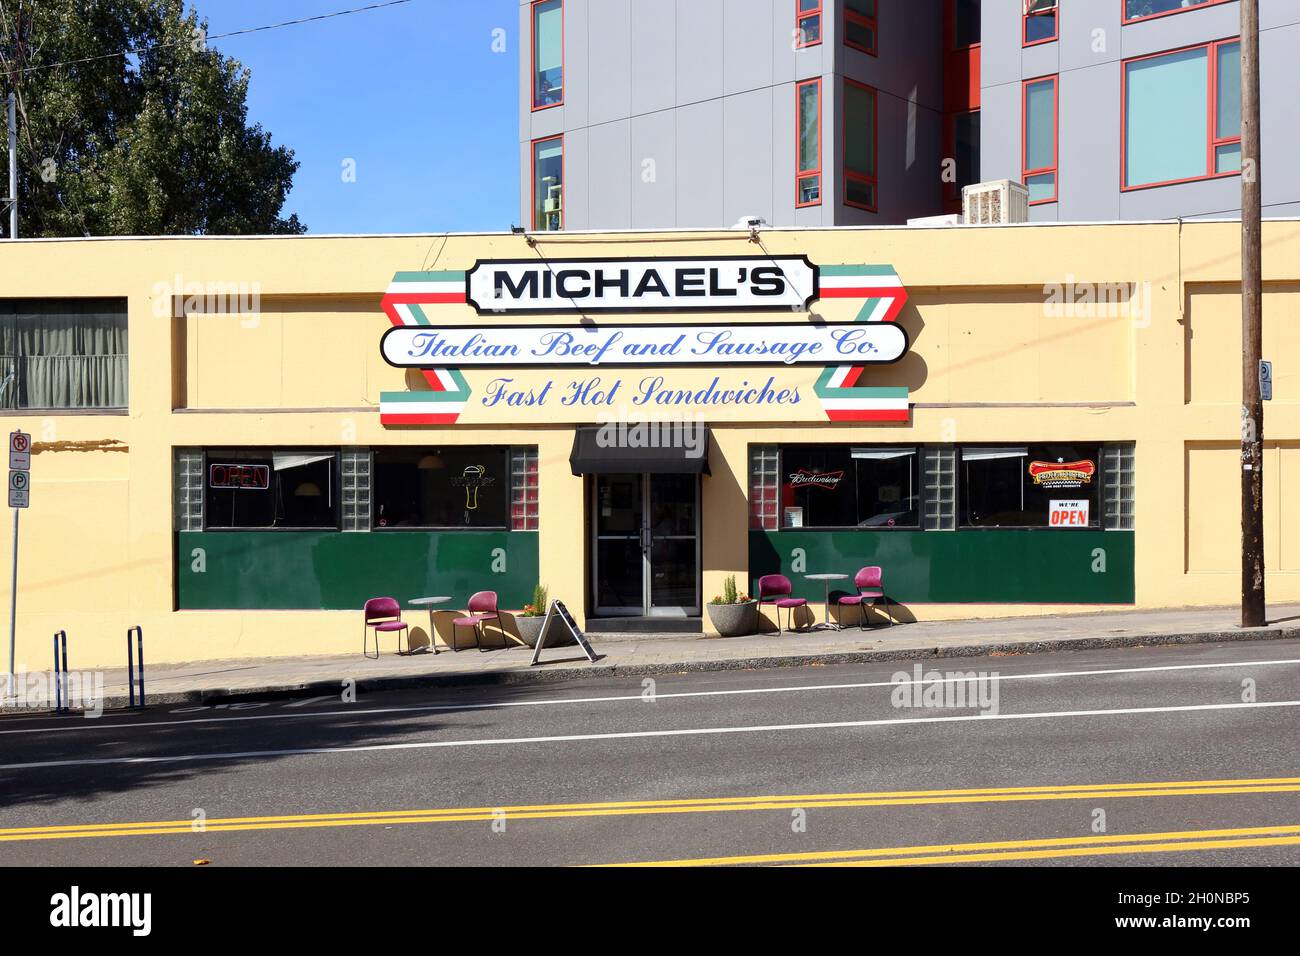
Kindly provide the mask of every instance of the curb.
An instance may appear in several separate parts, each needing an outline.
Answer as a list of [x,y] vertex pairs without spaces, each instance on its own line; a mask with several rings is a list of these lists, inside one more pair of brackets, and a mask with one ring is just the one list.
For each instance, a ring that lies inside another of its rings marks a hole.
[[[487,673],[401,675],[357,679],[355,687],[358,694],[397,690],[504,686],[533,683],[557,683],[596,677],[632,677],[701,672],[772,669],[805,666],[978,657],[999,655],[1012,656],[1063,651],[1300,639],[1300,626],[1264,628],[1073,638],[1025,642],[995,642],[954,646],[849,651],[802,655],[775,656],[638,664],[591,664],[543,669],[524,668]],[[338,694],[340,680],[319,680],[248,688],[211,688],[149,694],[149,705],[194,705],[269,701],[293,697]],[[128,697],[105,697],[104,710],[127,710]],[[31,709],[0,709],[0,714],[50,712]]]

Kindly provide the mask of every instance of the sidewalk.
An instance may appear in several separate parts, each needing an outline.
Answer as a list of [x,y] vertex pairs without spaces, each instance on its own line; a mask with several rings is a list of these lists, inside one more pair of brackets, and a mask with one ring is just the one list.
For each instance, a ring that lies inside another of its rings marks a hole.
[[[596,633],[588,635],[600,659],[590,664],[576,646],[545,647],[540,665],[530,666],[532,649],[519,646],[482,652],[473,649],[399,656],[387,649],[377,661],[357,654],[313,657],[207,661],[148,666],[146,690],[149,704],[194,704],[289,696],[338,695],[344,680],[355,680],[357,692],[404,688],[464,686],[559,681],[598,676],[626,676],[896,660],[913,660],[1128,646],[1300,638],[1300,605],[1270,607],[1270,626],[1241,630],[1237,608],[1112,612],[1010,619],[925,622],[870,629],[762,635],[728,639],[678,635],[664,638]],[[124,668],[104,671],[105,709],[124,707],[127,701],[127,675]]]

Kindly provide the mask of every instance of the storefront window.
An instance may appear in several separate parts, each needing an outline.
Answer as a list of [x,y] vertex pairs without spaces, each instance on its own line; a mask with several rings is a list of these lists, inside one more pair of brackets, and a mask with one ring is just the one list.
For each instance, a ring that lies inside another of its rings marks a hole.
[[339,525],[339,503],[337,466],[338,452],[318,449],[294,450],[253,449],[249,450],[208,450],[205,463],[205,524],[208,529],[337,529]]
[[510,509],[511,531],[536,531],[539,527],[539,464],[536,446],[513,449],[511,453],[511,504]]
[[916,448],[891,446],[869,447],[839,445],[791,446],[781,448],[781,526],[785,528],[883,528],[919,526],[918,460]]
[[1102,527],[1098,502],[1100,449],[1099,445],[1040,444],[1016,446],[963,446],[960,455],[961,525],[965,527]]
[[508,499],[510,492],[508,448],[488,446],[396,448],[374,450],[374,528],[451,528],[502,529],[508,527]]
[[750,448],[750,528],[757,530],[777,530],[780,525],[779,490],[780,484],[779,448],[775,445],[757,445]]

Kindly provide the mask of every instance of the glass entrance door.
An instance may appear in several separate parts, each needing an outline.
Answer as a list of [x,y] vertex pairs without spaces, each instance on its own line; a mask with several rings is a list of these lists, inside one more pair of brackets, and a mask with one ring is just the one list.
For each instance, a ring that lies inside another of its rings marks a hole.
[[598,475],[593,482],[593,528],[594,532],[593,575],[596,613],[608,615],[639,615],[644,613],[644,475]]
[[593,574],[596,615],[696,616],[702,612],[699,591],[699,477],[695,475],[596,475],[592,483]]

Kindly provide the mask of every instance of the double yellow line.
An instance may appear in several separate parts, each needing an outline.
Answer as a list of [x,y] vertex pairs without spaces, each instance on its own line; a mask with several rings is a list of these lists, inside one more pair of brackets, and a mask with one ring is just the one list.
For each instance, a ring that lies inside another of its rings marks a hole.
[[[1300,793],[1300,777],[995,788],[786,795],[460,808],[406,809],[337,813],[215,818],[202,821],[182,820],[117,823],[96,823],[0,829],[0,842],[191,834],[238,831],[359,826],[481,822],[502,819],[510,821],[668,814],[955,804],[1283,793]],[[924,848],[902,848],[922,852]]]
[[1300,825],[1162,832],[1081,837],[912,846],[885,848],[686,859],[612,864],[618,867],[650,867],[767,865],[881,867],[885,866],[946,865],[979,862],[1005,862],[1041,859],[1088,857],[1300,845]]

